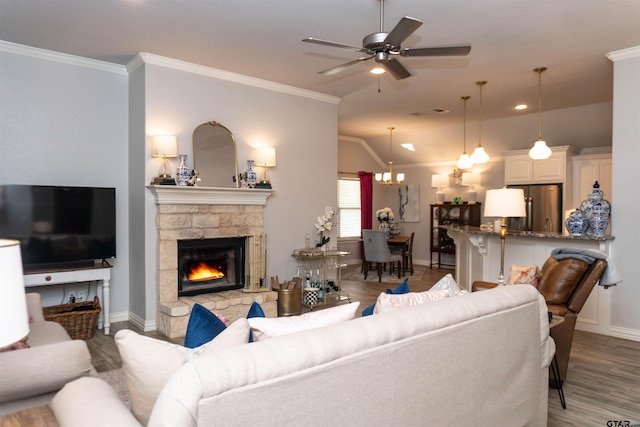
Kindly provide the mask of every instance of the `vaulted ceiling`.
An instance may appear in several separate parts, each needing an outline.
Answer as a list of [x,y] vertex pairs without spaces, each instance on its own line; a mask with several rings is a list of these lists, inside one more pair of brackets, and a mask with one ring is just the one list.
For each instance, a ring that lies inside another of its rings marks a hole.
[[[640,45],[640,0],[385,0],[384,5],[384,32],[389,32],[404,15],[424,22],[401,46],[406,48],[470,43],[473,47],[467,57],[403,57],[399,59],[412,75],[408,79],[396,80],[388,74],[377,77],[368,72],[374,61],[363,61],[335,75],[321,75],[317,72],[363,57],[359,52],[302,42],[302,38],[313,37],[361,47],[363,36],[380,31],[380,0],[124,0],[98,1],[76,0],[0,0],[0,40],[122,64],[126,63],[139,52],[146,52],[341,97],[339,108],[339,134],[382,142],[388,137],[388,126],[396,127],[396,135],[461,124],[463,111],[460,96],[470,95],[469,110],[475,117],[478,109],[478,80],[489,81],[483,90],[483,119],[491,120],[538,112],[538,79],[532,68],[543,66],[549,68],[543,75],[543,109],[547,111],[608,102],[612,99],[613,65],[606,57],[606,53]],[[529,111],[516,113],[512,107],[520,103],[529,104]],[[380,142],[376,147],[381,158],[386,158],[387,145]],[[442,115],[437,109],[451,111]]]

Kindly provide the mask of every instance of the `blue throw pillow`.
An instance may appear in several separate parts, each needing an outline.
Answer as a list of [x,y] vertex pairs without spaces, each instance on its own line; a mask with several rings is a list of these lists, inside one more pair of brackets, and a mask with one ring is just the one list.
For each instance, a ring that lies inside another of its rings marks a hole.
[[266,317],[264,312],[260,304],[254,301],[251,306],[249,310],[247,316],[247,320],[248,318],[259,317]]
[[192,309],[186,331],[184,343],[184,347],[191,348],[196,348],[212,340],[219,334],[226,329],[226,325],[214,314],[204,307],[196,303]]
[[[392,290],[390,289],[386,289],[386,294],[405,294],[410,292],[408,284],[408,278],[406,278],[399,286]],[[368,307],[363,310],[362,316],[372,315],[375,307],[375,303]]]
[[[262,317],[262,318],[266,317],[264,312],[262,308],[258,303],[254,301],[251,306],[247,315],[247,319],[252,318],[258,317]],[[249,333],[249,341],[247,342],[253,342],[253,339],[251,331]]]

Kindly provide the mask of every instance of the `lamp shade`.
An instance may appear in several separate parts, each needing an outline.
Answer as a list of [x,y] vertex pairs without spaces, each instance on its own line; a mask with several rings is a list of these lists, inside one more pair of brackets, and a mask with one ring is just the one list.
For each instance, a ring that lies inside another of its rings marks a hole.
[[28,315],[27,311],[21,254],[20,245],[20,241],[12,240],[0,239],[0,348],[10,345],[17,342],[26,337],[29,333]]
[[177,157],[177,141],[176,136],[172,135],[154,135],[152,138],[152,157]]
[[461,184],[464,186],[469,186],[480,185],[481,183],[481,174],[479,173],[466,172],[462,174]]
[[276,153],[275,148],[271,147],[260,147],[256,149],[256,159],[255,163],[257,166],[268,167],[276,167]]
[[501,189],[497,189],[487,190],[485,198],[484,217],[525,217],[526,215],[524,192],[522,189],[513,189],[503,188]]
[[537,160],[541,160],[549,158],[552,154],[552,150],[547,146],[545,140],[540,139],[535,142],[533,147],[529,151],[529,155],[532,159]]
[[435,174],[433,175],[432,176],[432,187],[445,187],[449,185],[449,176],[444,174]]

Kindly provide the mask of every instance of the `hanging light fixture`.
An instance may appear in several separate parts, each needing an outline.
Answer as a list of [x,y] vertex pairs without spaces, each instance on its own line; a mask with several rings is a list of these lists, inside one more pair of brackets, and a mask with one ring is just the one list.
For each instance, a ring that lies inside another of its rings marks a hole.
[[392,158],[392,133],[395,128],[393,127],[389,127],[390,134],[389,164],[389,172],[380,173],[376,173],[375,176],[376,181],[382,184],[386,184],[390,185],[395,184],[401,184],[404,180],[404,173],[398,173],[396,177],[396,182],[393,181],[393,172],[392,167],[393,163]]
[[483,164],[488,162],[489,156],[484,149],[481,142],[482,126],[482,90],[487,81],[479,81],[475,83],[480,87],[479,112],[479,122],[478,145],[475,149],[471,156],[471,159],[474,164]]
[[459,159],[457,163],[457,167],[462,170],[468,169],[473,166],[473,162],[469,156],[466,151],[466,110],[467,102],[470,97],[468,96],[464,96],[460,98],[464,101],[464,114],[463,137],[463,152]]
[[538,115],[539,129],[539,137],[532,148],[529,150],[529,155],[532,159],[537,160],[546,159],[550,157],[552,152],[550,148],[546,144],[542,137],[542,121],[541,114],[542,110],[541,103],[541,73],[548,69],[545,67],[534,68],[534,72],[538,73],[538,89],[539,111]]

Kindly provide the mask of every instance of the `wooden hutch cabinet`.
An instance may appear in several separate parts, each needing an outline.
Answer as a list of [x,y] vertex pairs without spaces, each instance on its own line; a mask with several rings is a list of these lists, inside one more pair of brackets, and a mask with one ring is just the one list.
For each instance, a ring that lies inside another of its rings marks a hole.
[[433,253],[437,253],[438,262],[438,267],[443,266],[441,254],[455,254],[455,245],[452,239],[448,235],[446,230],[440,228],[441,225],[474,226],[480,226],[481,216],[481,203],[471,204],[465,203],[459,205],[455,205],[450,203],[436,204],[431,205],[430,261],[430,266],[433,266]]

